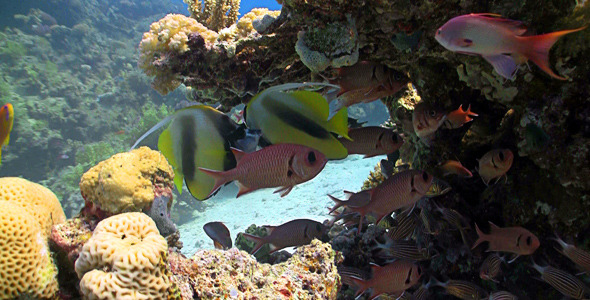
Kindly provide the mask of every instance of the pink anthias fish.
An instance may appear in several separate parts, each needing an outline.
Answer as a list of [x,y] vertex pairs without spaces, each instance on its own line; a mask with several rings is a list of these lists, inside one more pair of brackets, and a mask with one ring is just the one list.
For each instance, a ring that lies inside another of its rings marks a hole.
[[478,116],[478,114],[471,111],[471,105],[469,105],[467,111],[463,110],[462,105],[457,109],[447,114],[445,123],[448,128],[454,129],[462,127],[466,123],[473,121],[473,117],[472,119],[471,116]]
[[237,197],[261,188],[280,187],[275,193],[281,193],[281,197],[286,196],[296,184],[302,183],[312,179],[323,169],[327,161],[325,155],[314,149],[305,146],[292,144],[275,144],[251,153],[246,153],[234,148],[231,148],[237,162],[236,168],[225,171],[219,171],[200,168],[199,169],[215,179],[215,184],[212,191],[208,197],[215,193],[216,190],[226,183],[234,180],[238,180],[239,192]]
[[445,176],[450,174],[454,174],[459,176],[468,177],[470,177],[469,178],[473,176],[471,172],[466,168],[462,165],[460,161],[450,160],[449,160],[437,167],[443,171],[443,176]]
[[367,289],[371,288],[372,291],[369,299],[373,299],[382,294],[395,294],[399,297],[405,290],[416,284],[422,275],[422,271],[420,266],[412,262],[405,260],[398,260],[390,264],[384,266],[380,266],[373,264],[371,265],[372,273],[371,279],[365,280],[351,276],[352,281],[359,287],[355,296],[356,297],[364,293]]
[[509,79],[514,78],[519,65],[530,60],[553,78],[563,80],[567,79],[554,73],[549,66],[549,50],[561,36],[585,29],[587,25],[576,29],[559,31],[546,34],[531,36],[524,36],[527,29],[521,21],[502,19],[500,15],[488,13],[461,15],[450,20],[437,30],[435,38],[442,46],[451,51],[471,55],[480,55],[493,66],[495,71],[503,77]]

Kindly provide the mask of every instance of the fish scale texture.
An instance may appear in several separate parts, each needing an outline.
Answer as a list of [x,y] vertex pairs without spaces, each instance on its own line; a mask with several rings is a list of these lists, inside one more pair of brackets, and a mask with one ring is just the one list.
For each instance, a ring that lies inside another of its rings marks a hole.
[[0,201],[7,201],[15,204],[28,210],[35,220],[40,224],[43,235],[48,236],[51,231],[51,227],[56,224],[60,224],[65,222],[66,218],[61,205],[56,196],[48,189],[40,185],[21,178],[13,177],[0,178]]
[[97,226],[88,242],[84,246],[75,264],[75,271],[81,279],[80,284],[80,290],[85,299],[166,299],[172,286],[168,277],[166,264],[167,258],[167,242],[159,233],[153,220],[143,213],[125,213],[110,217],[101,221]]
[[14,299],[18,297],[30,297],[36,299],[57,299],[58,284],[56,278],[57,270],[51,258],[46,239],[36,217],[29,210],[9,201],[0,201],[0,299]]

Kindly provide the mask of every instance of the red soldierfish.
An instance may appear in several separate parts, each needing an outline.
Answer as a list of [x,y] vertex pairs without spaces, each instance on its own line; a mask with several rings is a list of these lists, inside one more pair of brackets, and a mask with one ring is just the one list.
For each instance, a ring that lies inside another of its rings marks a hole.
[[462,110],[462,104],[458,109],[451,112],[447,114],[445,124],[451,129],[455,129],[461,127],[466,123],[470,122],[473,120],[470,116],[477,116],[479,115],[475,113],[470,110],[470,104],[468,107],[467,111]]
[[554,240],[558,242],[562,249],[558,251],[567,257],[577,265],[585,272],[590,275],[590,253],[582,250],[573,245],[564,242],[561,238],[557,237]]
[[488,235],[483,233],[476,224],[476,231],[478,235],[478,239],[475,243],[472,248],[473,249],[483,242],[489,242],[489,246],[487,251],[495,251],[515,253],[517,255],[512,261],[520,255],[529,255],[535,252],[540,245],[538,238],[532,233],[526,229],[521,227],[511,227],[501,228],[490,222],[490,232]]
[[445,114],[434,108],[425,102],[421,102],[416,104],[413,112],[412,118],[413,128],[415,133],[421,140],[427,144],[429,144],[432,140],[436,131],[444,122],[446,118]]
[[270,244],[270,253],[280,250],[287,247],[298,246],[309,244],[314,238],[325,240],[327,229],[323,224],[313,220],[305,219],[296,219],[278,226],[264,226],[270,233],[264,237],[259,237],[244,233],[241,234],[247,239],[256,243],[256,244],[251,253],[254,254],[265,244]]
[[493,66],[495,71],[506,79],[513,79],[519,65],[529,60],[533,61],[536,65],[553,78],[564,80],[567,79],[554,73],[549,66],[549,50],[560,37],[567,34],[585,29],[586,26],[580,28],[533,36],[524,36],[527,29],[522,22],[513,20],[499,18],[497,14],[484,13],[458,16],[450,20],[437,30],[435,38],[442,46],[451,51],[471,55],[480,55]]
[[376,216],[376,225],[386,216],[398,209],[405,208],[412,208],[418,200],[425,196],[432,184],[433,176],[424,171],[414,170],[407,170],[396,174],[388,178],[375,188],[371,190],[371,200],[367,205],[360,207],[348,207],[353,211],[358,212],[361,216],[358,232],[361,232],[362,223],[363,217],[369,213],[374,213]]
[[496,179],[496,183],[501,177],[505,176],[512,164],[514,156],[512,152],[508,149],[496,149],[488,152],[478,160],[479,164],[479,168],[477,170],[485,184],[488,185],[491,180]]
[[384,293],[393,294],[399,294],[416,284],[422,275],[422,271],[420,266],[412,262],[405,260],[398,260],[385,266],[371,265],[372,273],[371,279],[365,280],[353,277],[351,279],[359,288],[356,293],[355,297],[360,295],[370,288],[372,291],[369,299],[373,299]]
[[203,228],[206,234],[213,240],[215,248],[224,250],[232,248],[232,242],[229,230],[222,222],[209,222],[204,225]]
[[220,171],[198,168],[215,179],[215,184],[210,195],[226,183],[234,180],[238,180],[239,192],[237,197],[261,188],[282,187],[274,193],[281,193],[281,197],[286,196],[292,189],[295,185],[312,179],[323,169],[327,161],[326,156],[317,150],[302,145],[288,144],[275,144],[251,153],[246,153],[234,148],[231,149],[235,156],[237,163],[236,168],[225,171]]
[[470,177],[469,178],[473,176],[471,172],[466,168],[462,165],[460,161],[450,160],[449,160],[439,166],[440,169],[443,170],[443,176],[449,175],[450,174],[454,174],[459,176],[468,177]]
[[13,106],[9,102],[0,108],[0,165],[1,163],[1,153],[3,145],[8,145],[11,131],[13,126],[14,114]]
[[397,150],[403,145],[404,141],[402,137],[390,129],[388,129],[378,126],[370,126],[368,127],[355,128],[349,130],[348,134],[352,141],[345,138],[341,138],[337,139],[347,148],[349,154],[365,154],[364,158],[367,158],[379,155],[386,155],[392,153]]

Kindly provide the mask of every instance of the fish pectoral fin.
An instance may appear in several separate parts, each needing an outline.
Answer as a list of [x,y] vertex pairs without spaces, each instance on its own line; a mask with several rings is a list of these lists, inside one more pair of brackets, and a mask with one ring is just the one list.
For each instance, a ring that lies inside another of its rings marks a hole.
[[284,186],[274,191],[274,193],[280,193],[280,196],[283,197],[289,194],[290,193],[294,186]]
[[506,263],[510,264],[516,260],[520,255],[516,254],[515,257],[514,257]]
[[243,195],[251,192],[255,190],[254,189],[246,186],[241,183],[238,181],[236,181],[237,186],[238,184],[239,190],[239,191],[236,197],[237,198]]
[[504,78],[512,80],[515,76],[518,69],[518,65],[512,56],[503,54],[498,54],[500,55],[481,56],[493,66],[495,71]]

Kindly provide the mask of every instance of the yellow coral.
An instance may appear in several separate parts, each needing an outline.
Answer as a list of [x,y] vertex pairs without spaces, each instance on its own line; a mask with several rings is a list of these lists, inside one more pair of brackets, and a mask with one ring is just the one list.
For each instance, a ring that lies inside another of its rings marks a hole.
[[80,290],[86,299],[166,299],[171,286],[166,267],[167,242],[159,233],[154,221],[148,216],[142,213],[125,213],[110,217],[101,221],[97,226],[91,238],[84,246],[75,264],[75,269],[80,279]]
[[249,12],[244,15],[237,23],[237,32],[240,37],[245,37],[252,33],[254,30],[253,24],[254,20],[260,19],[267,15],[274,17],[278,17],[281,11],[271,11],[265,8],[254,8]]
[[58,199],[50,190],[40,185],[21,178],[11,177],[0,178],[0,200],[11,202],[20,206],[28,210],[33,217],[40,225],[43,236],[48,236],[53,225],[65,222],[65,215]]
[[85,199],[94,203],[104,210],[113,213],[117,213],[133,211],[140,211],[152,203],[154,199],[154,182],[167,186],[172,186],[174,173],[164,156],[160,152],[152,150],[147,147],[142,147],[131,151],[117,154],[93,167],[83,175],[80,184],[81,191]]
[[209,29],[194,19],[178,14],[169,14],[162,19],[151,24],[149,32],[144,33],[143,38],[139,46],[140,55],[138,65],[148,76],[156,76],[154,87],[160,94],[165,94],[177,88],[181,83],[171,71],[156,67],[154,63],[159,59],[166,56],[168,52],[175,52],[180,53],[185,52],[189,49],[187,44],[189,35],[195,32],[199,33],[208,43],[214,43],[217,39],[217,33]]
[[[36,299],[50,299],[57,298],[58,285],[56,278],[57,270],[51,258],[46,239],[37,218],[29,209],[22,207],[17,203],[10,201],[0,201],[0,299],[13,299],[19,297],[30,297]],[[0,186],[4,187],[3,182]]]
[[188,4],[188,9],[191,14],[191,16],[211,29],[217,31],[230,26],[235,23],[239,14],[240,0],[205,0],[202,2],[199,0],[184,0],[184,2]]

